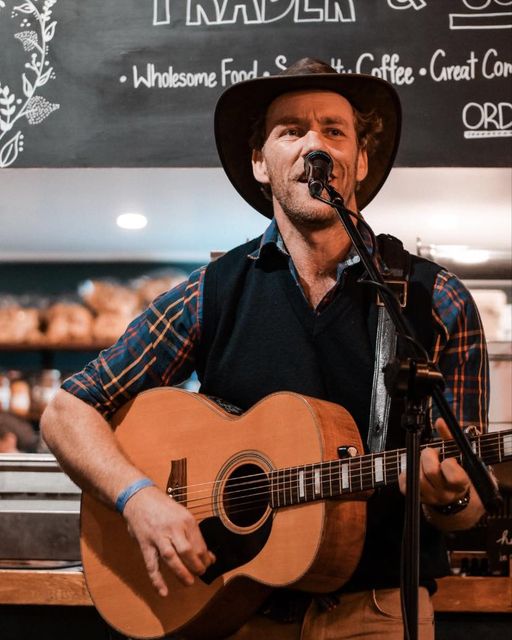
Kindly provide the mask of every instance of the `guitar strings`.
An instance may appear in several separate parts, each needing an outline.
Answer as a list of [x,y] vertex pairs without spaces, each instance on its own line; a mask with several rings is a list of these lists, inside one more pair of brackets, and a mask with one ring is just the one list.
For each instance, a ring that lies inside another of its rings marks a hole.
[[[257,510],[263,506],[268,506],[274,509],[288,508],[311,503],[324,500],[334,496],[326,496],[321,494],[306,498],[303,502],[295,500],[288,502],[287,500],[280,504],[271,503],[268,496],[268,491],[251,496],[250,500],[238,501],[224,510],[230,519],[239,514],[246,513]],[[194,506],[190,508],[191,511],[196,518],[200,520],[207,516],[218,515],[218,512],[210,502],[207,504]]]
[[[365,473],[359,474],[363,477],[373,474],[375,457],[383,458],[386,467],[394,467],[401,456],[405,454],[405,448],[390,452],[384,452],[380,454],[369,454],[365,456],[350,457],[345,460],[333,460],[290,467],[270,471],[270,473],[259,472],[238,477],[236,481],[232,480],[230,484],[230,490],[238,484],[244,490],[249,484],[258,482],[263,477],[275,477],[279,474],[289,475],[293,472],[297,473],[301,470],[312,473],[316,470],[324,471],[330,466],[336,468],[347,463],[352,467],[351,471],[365,470]],[[173,496],[193,495],[207,491],[213,486],[227,481],[224,479],[180,487],[173,491]],[[422,449],[430,446],[441,450],[442,458],[455,457],[460,457],[460,452],[453,441],[445,441],[444,452],[442,443],[429,445],[422,445]],[[479,448],[480,452],[488,450],[494,451],[494,445],[487,441]],[[202,489],[191,491],[197,487],[205,487]],[[290,483],[295,484],[296,477]]]
[[[246,476],[244,478],[255,478],[251,482],[260,493],[252,492],[248,497],[247,492],[250,488],[247,483],[240,483],[238,478],[236,483],[233,481],[227,492],[227,499],[232,502],[232,508],[228,509],[228,515],[233,515],[254,509],[262,505],[270,504],[269,496],[276,493],[276,487],[272,487],[269,477],[266,473],[259,473]],[[316,464],[305,465],[304,469],[305,473],[304,486],[307,487],[308,479],[314,487],[314,472],[318,469],[330,466],[335,466],[334,473],[330,473],[328,478],[322,479],[321,488],[319,495],[313,488],[313,495],[308,499],[307,492],[302,503],[294,497],[292,492],[297,490],[297,476],[278,484],[277,489],[277,496],[283,495],[283,505],[270,505],[276,507],[285,507],[328,498],[332,495],[323,496],[323,489],[325,484],[329,484],[329,493],[333,494],[332,485],[340,484],[340,495],[344,494],[338,467],[342,461],[335,460]],[[359,471],[360,485],[368,475],[373,475],[373,467],[372,463],[375,453],[368,456],[348,459],[355,464],[359,460],[360,465],[354,464],[355,471]],[[212,507],[212,502],[209,495],[187,500],[187,505],[193,502],[204,502],[203,506],[198,504],[190,507],[196,516],[202,515],[196,510],[209,507],[204,514],[211,513]],[[386,482],[398,480],[398,469],[395,465],[396,460],[385,460],[386,464],[392,462],[391,469],[385,472]],[[458,448],[453,446],[453,442],[447,441],[445,445],[443,458],[450,457],[451,452],[458,456]],[[284,475],[288,471],[297,471],[301,467],[292,467],[270,472],[274,476],[280,473]],[[363,486],[356,490],[352,488],[352,484],[349,480],[349,490],[345,493],[356,493],[366,491]],[[405,450],[397,450],[388,458],[396,458]],[[484,447],[480,447],[480,451],[495,448],[489,446],[489,437]],[[284,495],[290,491],[291,503],[287,504],[288,495]],[[231,489],[237,485],[243,487],[234,491]],[[203,483],[204,486],[212,485],[219,481],[211,483]],[[365,465],[361,463],[366,458]],[[370,464],[370,471],[366,470]]]
[[[237,491],[235,487],[241,487],[238,491],[245,492],[250,488],[250,484],[258,484],[264,477],[267,481],[277,477],[279,484],[279,490],[296,485],[297,480],[296,476],[287,481],[281,482],[279,476],[281,473],[285,478],[293,473],[298,474],[299,470],[303,470],[305,474],[309,474],[317,470],[324,471],[330,466],[331,477],[340,479],[336,474],[338,468],[343,461],[335,460],[318,463],[307,464],[302,467],[290,467],[272,471],[268,474],[260,472],[239,477],[236,482],[231,479],[229,490],[230,497],[236,495]],[[373,475],[373,465],[375,454],[371,454],[365,462],[363,457],[357,457],[348,459],[351,467],[350,472],[358,471],[363,479],[366,479],[368,475]],[[223,482],[222,480],[212,482],[204,483],[179,488],[173,495],[183,497],[186,493],[187,497],[196,494],[203,494],[216,484]],[[393,452],[393,456],[386,456],[386,475],[389,475],[389,466],[394,467],[396,463],[397,454],[403,453],[399,450],[398,452]],[[453,453],[457,455],[457,450],[452,447],[445,447],[445,457],[449,457]],[[189,490],[196,487],[204,487],[203,489],[192,491]],[[191,502],[196,501],[201,498],[192,498]],[[335,473],[332,475],[333,465]],[[448,453],[446,449],[451,449]]]

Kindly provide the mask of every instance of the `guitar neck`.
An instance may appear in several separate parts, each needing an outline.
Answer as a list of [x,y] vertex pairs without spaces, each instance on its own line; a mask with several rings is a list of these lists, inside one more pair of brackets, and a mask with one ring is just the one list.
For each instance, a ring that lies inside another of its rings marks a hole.
[[[328,498],[332,498],[369,491],[378,487],[396,483],[400,473],[406,469],[406,449],[399,449],[379,453],[275,470],[269,474],[270,488],[270,503],[273,508],[290,506]],[[512,430],[508,430],[481,435],[470,439],[474,451],[487,465],[502,462],[512,458]],[[423,445],[422,449],[432,445],[438,448],[441,459],[456,458],[460,461],[462,457],[456,443],[452,440]]]

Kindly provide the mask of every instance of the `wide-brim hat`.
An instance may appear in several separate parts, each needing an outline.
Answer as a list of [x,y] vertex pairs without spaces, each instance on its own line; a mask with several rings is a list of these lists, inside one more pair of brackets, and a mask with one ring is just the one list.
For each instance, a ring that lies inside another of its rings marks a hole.
[[383,128],[378,137],[378,144],[375,152],[369,159],[368,175],[360,184],[356,194],[358,209],[362,209],[373,199],[384,183],[392,167],[398,148],[401,126],[401,108],[399,98],[394,88],[387,82],[377,77],[360,74],[340,74],[326,64],[315,60],[305,59],[296,63],[279,75],[262,77],[238,83],[225,90],[217,102],[214,124],[217,149],[224,171],[240,195],[253,207],[268,218],[274,217],[272,203],[264,194],[260,185],[253,176],[251,160],[252,150],[249,143],[256,122],[262,117],[273,100],[285,93],[303,90],[321,90],[334,92],[343,96],[359,111],[363,113],[374,111],[382,120]]

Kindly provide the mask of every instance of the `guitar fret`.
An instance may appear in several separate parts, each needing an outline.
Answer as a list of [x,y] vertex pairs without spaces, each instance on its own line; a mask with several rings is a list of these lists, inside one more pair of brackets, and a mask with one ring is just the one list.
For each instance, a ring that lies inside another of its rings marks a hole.
[[309,485],[311,494],[310,496],[310,500],[314,500],[316,499],[315,488],[315,469],[313,464],[311,464],[310,467],[310,473],[309,478],[310,480]]
[[305,493],[305,498],[308,503],[312,498],[310,494],[311,476],[311,474],[308,468],[309,465],[306,465],[304,469],[304,473]]
[[289,492],[290,504],[294,504],[295,502],[293,491],[295,484],[293,480],[294,469],[290,469],[288,472]]
[[278,481],[279,474],[278,470],[274,470],[272,474],[272,494],[274,503],[274,507],[279,507]]
[[331,495],[329,491],[329,478],[326,472],[326,467],[328,467],[328,463],[323,463],[325,464],[320,465],[321,485],[321,497],[328,497]]
[[[359,485],[362,490],[362,481],[363,483],[362,474],[362,468],[361,463],[362,465],[361,456],[355,461],[353,461],[352,465],[351,484],[351,488],[354,492],[356,489],[356,482],[359,478]],[[357,461],[357,467],[355,466]]]
[[387,481],[395,481],[398,477],[398,459],[394,452],[386,452],[385,457],[386,457],[387,477]]
[[289,503],[289,486],[290,482],[289,475],[289,470],[287,469],[283,469],[283,483],[282,487],[283,495],[283,505],[288,507]]
[[301,495],[301,481],[300,477],[301,473],[301,470],[298,466],[294,471],[294,481],[295,499],[295,503],[298,504],[302,501]]
[[355,490],[356,485],[355,482],[359,475],[359,470],[360,458],[355,458],[350,460],[349,461],[349,488],[351,492]]
[[395,455],[393,457],[393,471],[395,479],[396,480],[398,479],[400,472],[400,453],[398,450]]

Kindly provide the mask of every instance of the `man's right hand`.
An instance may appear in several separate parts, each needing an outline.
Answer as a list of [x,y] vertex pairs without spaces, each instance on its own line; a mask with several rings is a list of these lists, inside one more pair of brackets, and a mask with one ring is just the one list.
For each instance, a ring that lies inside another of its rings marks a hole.
[[190,511],[169,497],[157,487],[147,487],[134,495],[127,503],[123,512],[130,533],[137,541],[141,549],[148,574],[153,585],[162,597],[168,596],[168,589],[160,569],[160,562],[164,562],[184,585],[189,586],[193,585],[195,576],[201,576],[215,560],[215,556],[208,550],[196,520]]

